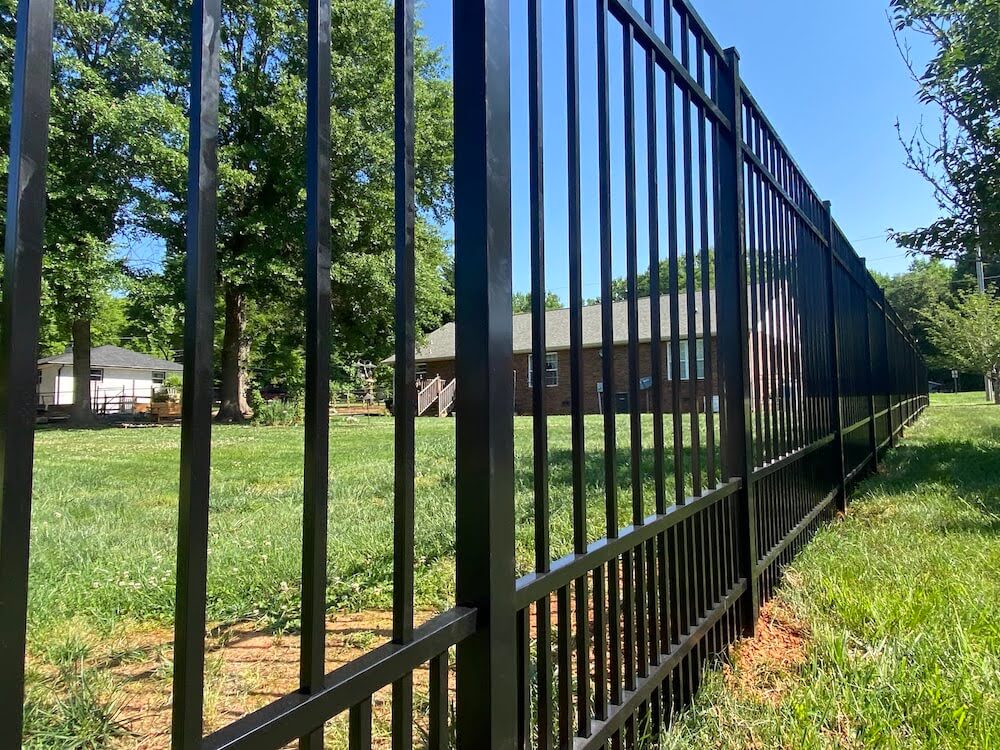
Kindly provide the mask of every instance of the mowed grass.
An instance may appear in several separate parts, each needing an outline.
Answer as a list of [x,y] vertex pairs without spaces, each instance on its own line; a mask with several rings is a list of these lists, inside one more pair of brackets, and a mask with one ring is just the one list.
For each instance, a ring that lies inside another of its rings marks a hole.
[[[169,644],[174,611],[180,429],[41,430],[37,435],[29,591],[28,674],[25,716],[29,750],[73,750],[135,745],[136,684],[156,700],[169,700],[171,660]],[[303,430],[299,428],[218,426],[213,429],[207,613],[218,646],[238,623],[279,636],[297,632],[300,610]],[[393,483],[393,421],[377,419],[337,420],[331,425],[327,604],[333,621],[341,613],[390,609],[392,598]],[[455,495],[455,420],[430,418],[417,420],[415,547],[415,600],[423,612],[448,608],[454,601]],[[572,545],[571,438],[568,417],[549,418],[550,526],[552,557],[568,554]],[[519,574],[531,570],[534,556],[534,510],[532,420],[518,417],[515,424],[516,560]],[[590,540],[605,535],[605,472],[602,417],[586,418],[583,468]],[[632,517],[631,454],[628,418],[617,418],[617,488],[621,526]],[[642,422],[642,513],[653,513],[655,501],[652,417]],[[206,675],[207,701],[217,704],[231,701],[223,674]],[[665,418],[665,466],[673,467],[672,417]],[[110,668],[127,672],[130,663],[148,677],[115,677]],[[703,467],[709,455],[702,418],[700,459]],[[690,446],[690,423],[685,418],[684,443]],[[218,671],[221,662],[213,657],[205,669]],[[683,448],[685,465],[690,466],[691,449]]]
[[986,406],[995,405],[986,400],[985,393],[981,391],[977,392],[941,393],[931,395],[933,406]]
[[[170,624],[174,608],[180,429],[44,430],[37,434],[30,581],[30,640],[39,643],[69,620],[104,633],[131,622]],[[254,619],[279,630],[297,627],[301,554],[303,431],[299,428],[227,427],[213,429],[207,611],[210,623]],[[367,419],[356,422],[338,421],[331,427],[328,598],[331,611],[391,607],[392,567],[393,425],[391,419]],[[419,607],[442,608],[453,602],[455,510],[454,419],[422,419],[417,422],[416,491],[416,597]],[[569,418],[549,419],[552,554],[556,558],[571,550],[572,512]],[[530,570],[533,557],[532,421],[519,417],[514,430],[518,572]],[[587,527],[592,540],[604,535],[604,459],[600,417],[586,418],[587,451],[583,465],[589,510]],[[628,419],[618,418],[618,486],[621,524],[632,518]],[[654,509],[652,419],[643,422],[643,512]],[[667,417],[666,465],[672,467],[671,428]],[[702,464],[706,456],[702,428]]]
[[789,665],[747,656],[768,646],[760,642],[736,648],[731,667],[712,673],[695,704],[660,741],[663,748],[927,748],[1000,748],[1000,505],[1000,407],[987,405],[981,393],[935,396],[932,407],[885,462],[882,471],[857,488],[847,519],[822,531],[790,568],[776,604],[783,618],[800,623],[806,634],[802,662]]

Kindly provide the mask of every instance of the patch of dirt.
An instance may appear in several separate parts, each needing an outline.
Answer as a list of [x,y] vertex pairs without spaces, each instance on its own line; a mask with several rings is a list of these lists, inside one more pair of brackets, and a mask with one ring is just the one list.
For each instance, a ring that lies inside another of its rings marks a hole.
[[807,625],[794,616],[788,605],[773,599],[762,608],[758,622],[757,635],[754,639],[740,642],[734,649],[732,655],[732,665],[725,666],[725,677],[730,689],[748,697],[773,706],[777,706],[798,678],[799,673],[807,658],[807,644],[811,636]]
[[[206,639],[205,672],[205,731],[206,735],[298,689],[299,635],[277,635],[256,629],[251,623],[215,628]],[[122,638],[97,665],[111,671],[118,689],[119,720],[128,734],[113,744],[119,750],[166,750],[170,743],[172,659],[172,631],[161,629],[141,632]],[[326,643],[327,673],[343,666],[391,640],[392,612],[368,611],[354,614],[339,614],[328,621]],[[373,696],[373,747],[387,747],[391,715],[391,689],[386,689]],[[415,738],[418,742],[426,722],[421,723],[421,714],[427,712],[428,674],[426,667],[414,673]],[[326,725],[331,747],[346,746],[346,715]],[[417,626],[437,613],[427,610],[415,614]]]

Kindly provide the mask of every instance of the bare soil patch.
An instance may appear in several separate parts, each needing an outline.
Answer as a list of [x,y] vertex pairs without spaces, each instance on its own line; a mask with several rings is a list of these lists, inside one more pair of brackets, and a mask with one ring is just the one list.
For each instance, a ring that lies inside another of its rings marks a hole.
[[[299,635],[278,635],[257,629],[253,623],[214,628],[207,639],[205,673],[205,729],[206,735],[298,689]],[[172,658],[172,631],[163,629],[140,632],[122,639],[99,665],[109,670],[115,679],[118,718],[127,734],[113,745],[122,750],[167,750],[170,741]],[[327,671],[334,671],[391,640],[392,612],[367,611],[353,614],[339,614],[327,621]],[[391,716],[391,689],[387,688],[373,697],[373,740],[375,747],[387,747]],[[415,738],[420,738],[426,727],[428,673],[425,667],[414,673]],[[346,716],[330,721],[326,731],[332,747],[346,746]],[[424,611],[416,613],[417,625],[433,617],[436,612]]]
[[757,636],[753,639],[740,642],[732,651],[732,665],[725,668],[726,681],[730,688],[750,698],[772,705],[777,705],[797,680],[800,669],[805,664],[807,656],[807,644],[811,636],[808,626],[794,615],[788,605],[778,600],[773,600],[762,607],[758,623]]

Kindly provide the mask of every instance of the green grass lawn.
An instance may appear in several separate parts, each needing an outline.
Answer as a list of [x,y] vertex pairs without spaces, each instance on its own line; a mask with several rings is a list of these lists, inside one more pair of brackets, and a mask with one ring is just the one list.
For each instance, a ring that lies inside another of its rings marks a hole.
[[969,391],[971,392],[948,393],[941,393],[932,395],[932,405],[937,406],[960,406],[991,405],[986,399],[984,391]]
[[[994,615],[1000,596],[1000,408],[987,406],[981,394],[935,397],[935,406],[886,463],[883,473],[859,487],[848,520],[823,531],[794,565],[776,606],[807,633],[800,662],[750,669],[737,651],[731,670],[711,676],[697,704],[662,742],[669,748],[720,747],[1000,747],[1000,619]],[[28,748],[35,749],[118,747],[122,716],[118,702],[128,685],[129,662],[150,673],[144,684],[169,702],[169,632],[173,613],[179,429],[42,430],[37,437],[29,615]],[[297,628],[302,496],[302,429],[219,427],[214,429],[208,615],[211,623],[249,623],[247,628],[279,636]],[[336,422],[331,429],[328,603],[332,614],[389,608],[391,600],[392,422],[384,419]],[[418,420],[416,544],[418,608],[446,608],[453,601],[454,493],[454,421]],[[570,550],[569,420],[550,419],[553,556]],[[523,573],[533,558],[531,421],[516,420],[517,563]],[[603,536],[603,461],[600,417],[586,421],[589,537]],[[620,512],[623,524],[630,516],[628,425],[623,417],[618,423]],[[213,656],[206,671],[216,705],[228,701],[229,679]],[[643,476],[652,477],[651,420],[644,421]],[[644,485],[644,511],[653,512],[652,481]],[[125,665],[111,678],[107,664]]]
[[731,667],[712,673],[692,710],[685,712],[660,744],[665,748],[983,748],[1000,748],[1000,497],[1000,407],[987,405],[981,393],[935,396],[929,412],[885,462],[882,472],[857,487],[847,519],[820,532],[791,568],[775,605],[778,623],[791,622],[805,634],[800,661],[760,658],[768,639],[736,649]]
[[[174,607],[179,428],[154,429],[46,430],[37,435],[30,588],[30,641],[43,642],[48,631],[70,620],[107,633],[126,622],[170,623]],[[301,545],[303,431],[299,428],[226,427],[214,428],[209,551],[208,616],[212,622],[255,619],[277,629],[296,625]],[[332,609],[353,610],[391,606],[393,453],[392,420],[366,419],[359,422],[337,421],[330,430],[329,604]],[[417,422],[416,595],[420,607],[445,607],[453,601],[454,500],[454,420],[422,419]],[[570,435],[568,417],[550,419],[551,528],[553,556],[559,557],[571,550]],[[521,573],[529,570],[533,556],[532,432],[529,418],[516,421],[517,560]],[[604,534],[603,446],[600,417],[587,417],[585,475],[589,504],[588,524],[591,540]],[[622,526],[632,518],[627,418],[619,419],[619,494]],[[653,512],[651,417],[644,422],[644,511]],[[669,443],[667,465],[672,465]]]
[[[110,676],[108,667],[136,661],[149,673],[142,688],[169,701],[169,631],[173,619],[180,429],[166,427],[153,429],[43,430],[37,434],[29,597],[29,666],[26,723],[30,749],[119,747],[111,738],[123,731],[122,691],[133,677]],[[298,627],[301,538],[303,429],[224,426],[213,430],[207,618],[224,634],[240,623],[278,638]],[[391,419],[338,420],[331,426],[328,603],[332,616],[391,608],[392,562],[393,423]],[[422,419],[417,422],[415,573],[417,607],[425,611],[446,608],[454,602],[454,419]],[[550,418],[551,540],[554,558],[571,551],[570,424],[567,417]],[[516,553],[520,573],[530,570],[533,558],[532,420],[518,417],[515,424]],[[604,467],[601,417],[587,417],[584,471],[588,500],[588,530],[591,540],[604,536]],[[622,526],[631,520],[630,457],[628,419],[618,419],[618,485]],[[643,421],[644,513],[654,512],[652,418]],[[207,675],[215,703],[226,702],[234,689],[224,675]],[[672,447],[667,443],[667,466],[672,466]],[[134,646],[152,638],[154,646]],[[668,416],[666,436],[673,434]]]

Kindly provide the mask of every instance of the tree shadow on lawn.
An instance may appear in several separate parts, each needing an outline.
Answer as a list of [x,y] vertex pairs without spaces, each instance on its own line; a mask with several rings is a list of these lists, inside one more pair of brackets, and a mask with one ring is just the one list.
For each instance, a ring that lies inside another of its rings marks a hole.
[[932,408],[936,410],[943,409],[959,409],[985,407],[996,407],[998,404],[984,400],[981,401],[971,402],[964,402],[960,401],[952,403],[953,402],[936,402],[932,404]]
[[[987,434],[971,434],[967,438],[926,443],[918,442],[904,443],[896,447],[883,466],[883,472],[869,482],[869,491],[889,493],[935,492],[934,485],[950,488],[981,515],[976,520],[966,517],[946,519],[942,523],[942,529],[946,531],[1000,534],[1000,451],[990,445]],[[1000,422],[994,432],[1000,435]]]

